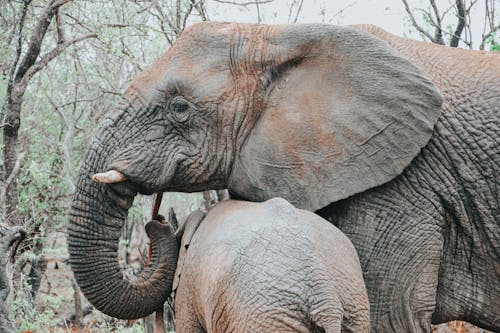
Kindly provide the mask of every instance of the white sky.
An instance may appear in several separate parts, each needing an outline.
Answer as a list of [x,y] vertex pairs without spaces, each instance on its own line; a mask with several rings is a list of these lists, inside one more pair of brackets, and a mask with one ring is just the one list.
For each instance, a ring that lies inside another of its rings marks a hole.
[[[343,25],[365,23],[378,25],[388,31],[398,35],[421,39],[416,30],[412,28],[401,0],[305,0],[298,22],[322,22]],[[245,7],[220,4],[216,5],[212,5],[209,9],[211,20],[218,21],[257,22],[257,11],[255,5],[249,5]],[[291,0],[274,0],[274,2],[260,5],[262,22],[269,23],[288,23],[290,5],[295,1]],[[484,1],[478,1],[471,13],[472,19],[473,44],[474,48],[478,48],[484,25]],[[408,0],[410,6],[425,8],[429,6],[429,0]],[[449,7],[456,0],[436,0],[437,5],[442,12]],[[448,19],[446,22],[456,24],[456,18],[451,10],[447,15]],[[234,2],[243,3],[251,0],[231,0]],[[500,0],[496,0],[497,8],[500,7]],[[472,0],[466,0],[467,5]],[[343,13],[337,13],[344,8]],[[293,12],[292,19],[296,16]]]

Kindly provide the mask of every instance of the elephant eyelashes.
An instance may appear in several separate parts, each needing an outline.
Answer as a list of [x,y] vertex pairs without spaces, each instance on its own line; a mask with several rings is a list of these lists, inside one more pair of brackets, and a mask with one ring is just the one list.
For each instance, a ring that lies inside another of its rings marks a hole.
[[172,99],[170,103],[170,110],[172,113],[176,121],[180,122],[184,122],[188,120],[191,113],[191,109],[196,108],[194,105],[181,96],[177,96]]

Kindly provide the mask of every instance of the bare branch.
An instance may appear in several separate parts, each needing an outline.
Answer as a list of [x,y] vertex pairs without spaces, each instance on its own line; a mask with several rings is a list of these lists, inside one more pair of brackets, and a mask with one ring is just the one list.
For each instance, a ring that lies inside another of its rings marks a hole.
[[184,15],[183,22],[182,20],[182,25],[181,27],[182,31],[184,30],[187,24],[187,20],[189,17],[191,13],[194,8],[194,5],[191,3],[188,9]]
[[15,72],[17,68],[22,51],[22,32],[24,25],[25,20],[28,7],[32,0],[25,0],[23,3],[23,7],[21,13],[21,17],[19,23],[18,33],[18,37],[16,49],[16,53],[10,72],[9,77],[8,88],[8,96],[12,89],[13,84],[15,77]]
[[460,39],[461,36],[465,26],[465,19],[466,15],[465,6],[463,0],[456,0],[457,15],[458,21],[457,25],[450,41],[450,46],[453,47],[457,47],[459,43]]
[[328,21],[330,24],[333,20],[333,19],[341,15],[348,9],[352,7],[356,4],[356,1],[352,1],[335,13]]
[[65,50],[70,46],[79,42],[92,38],[97,38],[97,34],[88,34],[63,43],[58,45],[38,61],[31,66],[23,77],[21,83],[20,81],[20,86],[25,87],[29,81],[33,76],[35,74],[46,66],[51,61],[58,56]]
[[257,5],[269,3],[273,2],[275,0],[263,0],[249,1],[241,3],[235,1],[223,0],[212,0],[219,3],[235,5],[246,7],[252,5]]
[[56,26],[58,39],[57,43],[60,44],[61,44],[65,42],[65,38],[64,31],[62,25],[63,23],[59,8],[56,11]]
[[300,14],[302,10],[302,5],[303,7],[304,0],[300,0],[299,6],[296,13],[295,17],[293,21],[293,23],[296,23]]
[[[435,0],[430,0],[436,19],[435,26],[435,40],[440,44],[445,44],[442,37],[442,26],[441,19]],[[429,16],[432,18],[431,14]]]
[[444,18],[450,11],[451,10],[455,7],[454,6],[453,4],[450,4],[448,8],[444,11],[443,12],[440,18],[441,22]]
[[21,81],[24,77],[26,73],[33,65],[38,57],[40,53],[41,48],[44,36],[50,24],[52,19],[59,7],[72,0],[62,0],[56,1],[52,0],[48,5],[42,13],[38,19],[36,25],[29,42],[28,49],[16,73],[14,81],[17,82]]
[[164,22],[166,22],[170,27],[171,23],[168,19],[163,13],[157,2],[156,2],[152,4],[150,8],[154,6],[154,8],[159,13],[156,13],[150,10],[149,13],[158,20],[160,27],[161,32],[164,36],[169,44],[172,45],[174,40],[170,37],[169,33],[166,28]]
[[[485,44],[487,40],[493,36],[496,32],[500,30],[500,24],[495,25],[495,4],[494,0],[488,1],[490,0],[485,0],[485,18],[484,22],[485,22],[483,29],[482,38],[479,48],[480,50],[484,50]],[[489,28],[489,31],[486,29]]]
[[210,20],[208,16],[208,14],[204,5],[204,0],[201,0],[197,2],[195,0],[191,0],[191,2],[196,9],[202,20],[203,21],[208,21]]
[[[405,6],[405,9],[409,16],[413,26],[421,33],[425,36],[431,41],[435,43],[437,43],[433,36],[420,26],[417,22],[408,4],[407,0],[402,0]],[[460,0],[456,0],[458,1]]]
[[[460,42],[472,49],[471,12],[472,8],[477,4],[479,0],[469,0],[469,3],[465,0],[447,0],[451,4],[441,14],[436,0],[429,0],[429,6],[427,9],[415,8],[410,8],[407,0],[402,0],[413,26],[425,37],[434,43],[445,45],[444,36],[450,37],[447,42],[452,47],[458,47]],[[457,23],[454,27],[452,33],[443,28],[443,22],[446,16],[452,8],[455,12],[455,15],[457,19]],[[432,27],[434,31],[434,36],[417,22],[415,12],[423,12],[425,22]]]
[[470,12],[470,11],[475,4],[476,4],[478,0],[472,0],[469,6],[468,8],[467,6],[466,12]]
[[441,18],[439,12],[439,11],[436,5],[435,0],[430,0],[431,5],[433,9],[436,18],[436,22],[439,27],[441,27]]
[[[163,25],[163,21],[165,21],[168,25],[170,29],[174,32],[175,37],[179,36],[180,32],[178,28],[174,22],[166,15],[164,15],[158,2],[155,2],[155,6],[154,6],[157,11],[161,16],[161,18],[158,18],[161,24]],[[172,38],[167,37],[168,40],[171,45],[173,42]],[[165,35],[168,36],[167,32],[165,30]]]
[[291,20],[293,9],[297,2],[297,0],[293,0],[289,7],[288,19],[287,22],[290,22]]
[[181,0],[176,0],[176,27],[180,28],[181,16]]
[[86,26],[77,18],[73,16],[69,13],[66,13],[65,11],[64,15],[65,17],[70,18],[73,22],[75,24],[81,27],[87,31],[89,32],[93,32],[94,31],[90,28]]
[[438,28],[440,27],[436,21],[434,20],[433,16],[430,12],[425,9],[421,8],[416,8],[413,10],[420,12],[421,12],[424,14],[425,18],[429,20],[429,22],[433,27]]
[[[14,168],[10,173],[9,177],[5,180],[3,188],[6,189],[7,189],[19,172],[20,170],[21,172],[21,160],[23,159],[24,155],[25,154],[20,154],[17,157],[15,165],[14,163]],[[1,198],[2,198],[4,197],[3,194]],[[2,201],[0,198],[0,202],[2,202]]]
[[490,31],[487,33],[482,35],[482,40],[479,48],[480,50],[484,50],[484,46],[487,40],[496,33],[496,32],[500,30],[500,24],[499,24],[496,26],[492,27]]
[[260,6],[260,0],[256,0],[255,3],[256,8],[257,12],[257,22],[260,23],[261,23],[261,19]]
[[24,156],[23,154],[19,154],[15,162],[14,166],[12,170],[4,182],[3,181],[2,187],[0,190],[0,207],[3,207],[5,203],[6,191],[9,187],[12,182],[17,176],[21,169],[21,161]]

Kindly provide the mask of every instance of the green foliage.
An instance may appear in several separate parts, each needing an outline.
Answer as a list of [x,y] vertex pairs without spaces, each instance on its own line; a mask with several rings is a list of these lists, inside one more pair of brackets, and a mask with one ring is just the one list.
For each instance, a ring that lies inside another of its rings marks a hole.
[[55,315],[52,311],[48,310],[40,313],[35,311],[33,315],[32,313],[30,319],[23,322],[20,327],[21,332],[29,331],[36,332],[47,331],[57,323],[55,319]]
[[[22,332],[26,331],[39,332],[48,332],[53,327],[60,323],[60,319],[56,318],[56,313],[63,303],[64,302],[63,298],[50,295],[40,295],[40,303],[43,309],[37,308],[33,306],[33,302],[29,300],[29,297],[22,297],[19,292],[18,295],[13,302],[12,311],[14,321],[18,323],[19,330]],[[26,283],[23,288],[23,293],[29,293],[30,289],[30,285]]]
[[500,33],[496,32],[494,32],[487,38],[486,43],[488,46],[489,44],[490,51],[500,52]]
[[116,330],[117,333],[145,333],[144,327],[138,322],[137,322],[132,325],[133,326],[127,327],[119,326]]

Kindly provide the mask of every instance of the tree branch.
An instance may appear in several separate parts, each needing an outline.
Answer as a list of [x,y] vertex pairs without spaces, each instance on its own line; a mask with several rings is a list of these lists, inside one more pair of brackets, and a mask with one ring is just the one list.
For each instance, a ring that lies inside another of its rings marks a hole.
[[56,1],[52,0],[45,9],[42,13],[37,21],[35,28],[32,33],[26,54],[23,59],[18,69],[14,79],[15,82],[18,82],[22,80],[27,72],[35,62],[39,55],[44,37],[53,17],[56,13],[59,7],[72,0],[62,0]]
[[479,48],[480,50],[484,50],[484,48],[485,42],[499,30],[500,30],[500,24],[499,24],[496,26],[492,27],[490,31],[487,33],[482,35],[482,40]]
[[208,15],[204,6],[204,0],[201,0],[196,2],[196,0],[191,0],[191,2],[198,12],[203,22],[204,21],[209,21],[209,19]]
[[[408,4],[407,0],[402,0],[404,4],[406,12],[407,12],[409,16],[413,26],[421,33],[425,36],[432,42],[437,43],[433,36],[420,26],[417,22]],[[460,0],[456,0],[458,1]]]
[[57,43],[60,44],[64,43],[65,41],[64,28],[63,30],[62,23],[63,23],[59,8],[56,11],[56,26],[58,39]]
[[333,19],[343,14],[347,9],[351,8],[357,3],[356,1],[352,1],[339,10],[332,16],[330,18],[328,21],[329,23],[333,22]]
[[[495,4],[492,0],[490,5],[489,0],[485,0],[485,22],[482,35],[482,39],[479,48],[480,50],[484,50],[485,44],[487,40],[491,37],[499,30],[500,30],[500,24],[499,24],[495,26]],[[489,32],[485,32],[487,31],[487,27],[489,27]]]
[[457,14],[458,22],[454,32],[450,41],[450,46],[453,47],[457,47],[459,43],[460,39],[461,36],[465,26],[465,15],[466,17],[465,6],[463,0],[456,0]]
[[182,25],[181,30],[182,31],[184,30],[187,24],[187,20],[189,17],[191,13],[194,8],[194,4],[192,3],[190,3],[188,10],[186,12],[182,21]]
[[23,156],[21,153],[16,160],[14,167],[12,171],[6,180],[4,185],[6,189],[17,175],[20,170],[20,162]]
[[293,23],[296,23],[301,12],[304,1],[305,0],[300,0],[299,6],[296,13],[295,17],[293,21]]
[[3,181],[2,187],[0,190],[0,206],[3,212],[3,208],[5,203],[6,191],[7,189],[18,174],[21,168],[21,161],[24,156],[23,154],[19,154],[15,162],[14,166],[12,170],[4,182]]
[[181,0],[176,0],[176,25],[179,29],[180,28],[181,16]]
[[67,42],[62,43],[58,45],[44,56],[39,61],[35,63],[27,70],[20,83],[20,87],[25,87],[29,81],[33,76],[35,74],[46,66],[51,61],[58,56],[63,52],[70,46],[79,42],[92,38],[97,38],[97,34],[93,33],[94,34],[90,34],[76,38]]
[[16,48],[16,53],[14,61],[13,61],[9,76],[9,79],[7,87],[7,95],[9,95],[12,90],[13,84],[15,77],[15,73],[21,56],[22,50],[22,32],[24,25],[25,20],[28,7],[32,0],[25,0],[23,3],[23,7],[21,13],[21,17],[19,23],[18,34],[18,38]]
[[238,5],[239,6],[246,7],[250,5],[259,5],[273,2],[275,0],[263,0],[249,1],[241,3],[235,2],[237,1],[221,0],[213,0],[213,1],[224,4]]
[[441,18],[439,12],[439,11],[435,2],[435,0],[430,0],[432,8],[433,8],[436,19],[435,26],[435,39],[438,43],[443,45],[445,44],[442,37],[442,27]]

